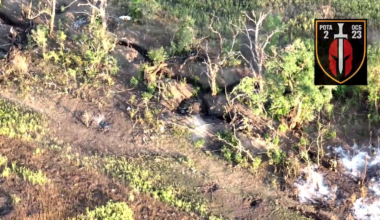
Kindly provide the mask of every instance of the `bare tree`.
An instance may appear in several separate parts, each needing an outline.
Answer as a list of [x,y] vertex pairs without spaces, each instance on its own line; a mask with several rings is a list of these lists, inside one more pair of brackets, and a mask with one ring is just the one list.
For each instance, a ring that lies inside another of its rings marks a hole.
[[91,23],[92,25],[95,21],[96,17],[98,14],[101,16],[102,22],[102,26],[104,31],[106,31],[107,27],[107,18],[106,14],[107,0],[100,0],[100,4],[99,7],[96,6],[97,0],[93,0],[93,3],[90,2],[90,0],[87,0],[87,3],[85,4],[78,4],[78,6],[90,6],[92,9],[91,19]]
[[49,26],[50,30],[49,34],[52,35],[54,31],[54,24],[56,12],[56,0],[52,0],[51,4],[50,2],[48,3],[52,5],[51,6],[50,10],[46,9],[43,10],[38,13],[34,16],[30,15],[32,14],[32,1],[30,2],[29,9],[28,13],[27,18],[31,20],[36,18],[44,14],[50,15],[50,22]]
[[222,66],[227,60],[231,57],[237,56],[237,53],[233,51],[233,48],[235,44],[239,31],[235,31],[232,40],[229,51],[224,51],[224,47],[225,39],[223,38],[221,33],[213,28],[213,24],[215,18],[219,20],[217,17],[213,16],[210,23],[209,28],[212,32],[218,36],[218,48],[216,54],[216,56],[212,58],[210,56],[209,43],[207,40],[205,46],[203,49],[204,55],[205,53],[206,58],[203,63],[204,64],[206,65],[206,71],[204,71],[208,77],[210,86],[212,91],[212,96],[215,96],[217,93],[217,76],[219,72],[219,71],[223,71]]
[[[283,31],[278,28],[268,34],[261,33],[262,26],[264,21],[270,13],[271,11],[265,12],[260,12],[258,19],[254,11],[251,11],[251,15],[248,15],[245,11],[243,14],[245,15],[246,21],[245,20],[242,29],[236,25],[233,25],[237,28],[244,34],[248,42],[241,45],[247,47],[251,57],[250,59],[241,54],[241,56],[246,62],[253,73],[255,77],[262,77],[263,71],[263,67],[267,58],[267,54],[265,53],[265,49],[269,43],[272,37],[277,33]],[[252,22],[254,27],[252,28],[249,27],[248,22]]]

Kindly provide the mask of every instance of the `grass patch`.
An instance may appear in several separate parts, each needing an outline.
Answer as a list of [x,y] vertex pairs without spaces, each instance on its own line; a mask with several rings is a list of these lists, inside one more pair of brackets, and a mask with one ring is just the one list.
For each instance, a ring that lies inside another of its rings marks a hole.
[[122,202],[115,202],[109,201],[105,206],[97,207],[96,209],[92,210],[87,209],[86,215],[81,215],[76,218],[72,219],[75,220],[96,220],[100,219],[105,220],[133,220],[133,212],[132,210],[126,203]]
[[191,133],[191,131],[187,128],[184,126],[180,126],[174,125],[172,129],[172,132],[175,137],[180,138],[186,138],[190,137]]
[[144,156],[140,158],[126,158],[106,157],[102,158],[98,157],[87,157],[82,160],[83,165],[87,167],[95,167],[110,176],[118,179],[126,183],[135,191],[151,194],[155,198],[180,209],[187,212],[196,212],[203,216],[208,215],[207,201],[196,187],[203,183],[194,174],[195,169],[193,166],[194,161],[184,158],[177,158],[158,156]]
[[330,131],[326,131],[325,136],[327,139],[335,139],[337,135],[337,134],[336,130],[328,130]]
[[19,175],[22,179],[31,183],[34,185],[44,185],[50,182],[49,181],[49,180],[44,173],[40,170],[39,170],[36,172],[33,171],[25,167],[13,165],[16,163],[12,163],[12,171]]
[[[136,0],[129,4],[129,14],[133,15],[135,21],[148,20],[156,18],[152,15],[156,15],[173,20],[180,18],[189,17],[193,22],[197,30],[199,36],[207,36],[211,32],[207,29],[213,14],[219,18],[220,22],[214,24],[214,28],[221,31],[223,35],[230,33],[231,23],[235,24],[239,24],[242,19],[241,12],[254,10],[259,11],[266,9],[272,9],[280,16],[273,16],[270,18],[265,26],[270,26],[278,17],[280,21],[288,27],[290,38],[301,37],[299,36],[311,37],[315,18],[321,18],[326,17],[345,18],[348,13],[353,18],[364,18],[368,19],[369,27],[379,28],[379,24],[380,16],[378,12],[380,4],[375,0],[369,0],[364,2],[359,0],[352,1],[348,6],[345,0],[332,1],[330,10],[323,11],[321,6],[328,6],[328,1],[310,1],[306,0],[296,1],[279,0],[273,1],[245,0],[241,1],[227,0],[204,1],[166,0],[152,0],[146,1]],[[168,13],[158,13],[162,10]]]
[[202,138],[197,140],[194,142],[194,145],[196,148],[200,148],[204,146],[205,144],[205,139]]
[[6,100],[0,99],[0,134],[12,138],[19,138],[28,141],[32,139],[37,140],[45,135],[46,123],[43,116],[30,110],[16,105]]
[[25,181],[32,183],[34,185],[44,185],[49,183],[50,181],[46,176],[40,169],[36,172],[35,172],[27,168],[22,166],[18,166],[14,160],[11,164],[11,167],[8,166],[8,158],[5,156],[0,155],[0,166],[5,166],[1,174],[2,177],[6,178],[11,174],[15,174],[17,175]]

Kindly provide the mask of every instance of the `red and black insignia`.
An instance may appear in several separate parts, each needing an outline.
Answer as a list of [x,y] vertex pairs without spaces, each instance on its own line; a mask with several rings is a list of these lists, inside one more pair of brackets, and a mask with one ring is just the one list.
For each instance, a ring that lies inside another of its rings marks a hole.
[[340,20],[316,19],[315,22],[315,85],[367,85],[367,20],[365,19]]

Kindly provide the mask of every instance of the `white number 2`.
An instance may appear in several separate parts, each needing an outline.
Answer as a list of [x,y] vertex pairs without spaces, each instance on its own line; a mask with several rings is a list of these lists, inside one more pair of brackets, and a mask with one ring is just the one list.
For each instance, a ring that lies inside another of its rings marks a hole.
[[360,31],[352,31],[353,37],[352,35],[352,39],[361,39],[362,37],[362,32]]
[[325,37],[324,35],[324,39],[328,39],[328,34],[329,32],[328,31],[324,31]]

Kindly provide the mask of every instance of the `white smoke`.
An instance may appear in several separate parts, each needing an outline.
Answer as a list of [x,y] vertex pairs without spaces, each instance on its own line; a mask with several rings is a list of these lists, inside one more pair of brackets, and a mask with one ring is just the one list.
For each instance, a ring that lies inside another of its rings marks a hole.
[[306,180],[300,178],[296,181],[295,186],[298,188],[299,192],[298,196],[301,203],[309,203],[307,202],[315,203],[319,201],[325,200],[325,201],[329,199],[329,195],[331,195],[331,191],[328,187],[324,182],[323,179],[323,175],[317,172],[317,165],[313,165],[305,168],[303,171],[307,177]]
[[[333,151],[338,157],[345,170],[344,171],[346,175],[353,177],[359,180],[362,179],[367,165],[367,170],[371,168],[377,169],[376,165],[380,165],[380,150],[376,148],[376,154],[372,156],[366,151],[361,149],[355,144],[350,150],[339,147],[334,148]],[[301,203],[315,203],[318,201],[327,201],[331,199],[333,195],[335,195],[338,188],[332,189],[328,187],[324,181],[323,175],[317,171],[315,164],[309,168],[305,168],[303,171],[307,176],[307,181],[300,178],[296,181],[295,185],[298,189],[298,195]],[[376,220],[380,219],[380,177],[373,177],[368,184],[368,194],[364,199],[360,197],[353,203],[353,214],[355,219],[360,220]]]

